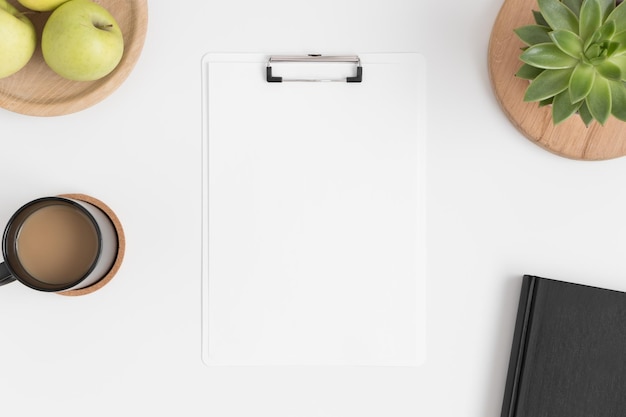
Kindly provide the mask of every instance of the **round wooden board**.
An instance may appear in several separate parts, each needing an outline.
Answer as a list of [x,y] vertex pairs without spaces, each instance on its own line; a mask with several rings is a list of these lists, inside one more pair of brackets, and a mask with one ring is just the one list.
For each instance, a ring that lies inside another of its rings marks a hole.
[[539,107],[537,102],[529,103],[522,101],[529,82],[514,76],[521,65],[519,58],[523,44],[512,30],[518,27],[534,23],[532,10],[538,10],[537,0],[505,0],[492,30],[488,54],[488,63],[490,79],[498,102],[512,123],[529,139],[548,150],[564,157],[580,160],[606,160],[626,155],[626,124],[611,116],[603,127],[595,121],[587,128],[578,116],[573,116],[557,126],[553,126],[550,106]]
[[[36,116],[55,116],[73,113],[89,107],[99,102],[111,94],[127,77],[132,70],[140,55],[145,40],[148,19],[147,0],[95,0],[95,2],[106,8],[117,21],[123,34],[125,51],[121,61],[113,72],[101,79],[95,81],[83,82],[70,81],[57,75],[44,62],[40,46],[42,29],[51,12],[27,12],[37,31],[38,44],[33,56],[27,65],[15,74],[0,80],[0,106],[13,112]],[[7,0],[21,11],[27,10],[15,0]]]

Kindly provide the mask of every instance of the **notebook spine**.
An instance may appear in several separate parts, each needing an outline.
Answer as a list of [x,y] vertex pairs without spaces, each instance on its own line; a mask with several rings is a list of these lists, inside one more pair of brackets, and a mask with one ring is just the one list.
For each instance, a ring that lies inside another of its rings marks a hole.
[[528,336],[530,327],[538,277],[525,275],[523,280],[515,326],[514,334],[505,389],[501,417],[523,417],[516,415],[517,404],[523,368],[526,355]]

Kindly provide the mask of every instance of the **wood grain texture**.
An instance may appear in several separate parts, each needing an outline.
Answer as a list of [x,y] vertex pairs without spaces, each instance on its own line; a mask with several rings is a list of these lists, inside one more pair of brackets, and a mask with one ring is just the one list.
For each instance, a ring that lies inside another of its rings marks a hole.
[[[122,84],[132,70],[140,55],[145,39],[148,21],[147,0],[96,0],[95,2],[106,8],[118,22],[124,38],[125,50],[121,61],[114,71],[100,80],[85,82],[70,81],[57,75],[45,64],[41,50],[41,32],[50,12],[29,12],[28,16],[34,24],[37,31],[38,45],[32,58],[26,66],[15,74],[0,80],[0,106],[11,111],[23,114],[37,116],[56,116],[73,113],[89,107],[103,100]],[[20,10],[26,10],[15,0],[8,0]]]
[[523,44],[513,32],[514,28],[534,23],[532,10],[538,10],[537,0],[506,0],[500,10],[493,28],[489,44],[488,57],[489,76],[497,99],[504,112],[519,131],[529,139],[549,151],[564,157],[580,160],[606,160],[626,155],[626,124],[611,116],[603,127],[595,121],[587,128],[578,116],[572,117],[554,127],[551,117],[551,107],[539,107],[537,102],[527,103],[522,100],[529,82],[514,76],[521,65],[519,58]]

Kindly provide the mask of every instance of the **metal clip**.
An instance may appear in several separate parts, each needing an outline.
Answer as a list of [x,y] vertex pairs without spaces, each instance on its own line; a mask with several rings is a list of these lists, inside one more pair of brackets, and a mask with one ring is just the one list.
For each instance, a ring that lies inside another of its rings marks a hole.
[[[362,82],[362,68],[359,56],[325,56],[318,54],[310,54],[305,56],[288,56],[284,55],[280,56],[271,56],[267,62],[266,75],[267,82],[339,82],[358,83]],[[274,63],[283,63],[285,62],[292,62],[331,63],[354,63],[356,66],[356,74],[350,77],[334,79],[288,79],[278,76],[273,76],[271,64]]]

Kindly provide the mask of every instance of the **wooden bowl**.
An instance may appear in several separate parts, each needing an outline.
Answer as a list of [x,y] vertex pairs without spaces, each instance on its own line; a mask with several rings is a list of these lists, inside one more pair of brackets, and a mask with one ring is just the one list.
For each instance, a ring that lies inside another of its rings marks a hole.
[[[106,8],[117,21],[123,34],[125,47],[124,55],[116,68],[105,77],[94,81],[72,81],[62,78],[51,70],[44,61],[41,50],[41,35],[43,27],[51,12],[27,12],[36,29],[38,40],[38,45],[32,58],[26,66],[16,73],[0,80],[0,107],[18,113],[36,116],[56,116],[73,113],[89,107],[99,102],[111,94],[129,75],[140,55],[145,40],[148,19],[147,0],[95,0],[95,2]],[[27,10],[15,0],[8,1],[22,11]]]

